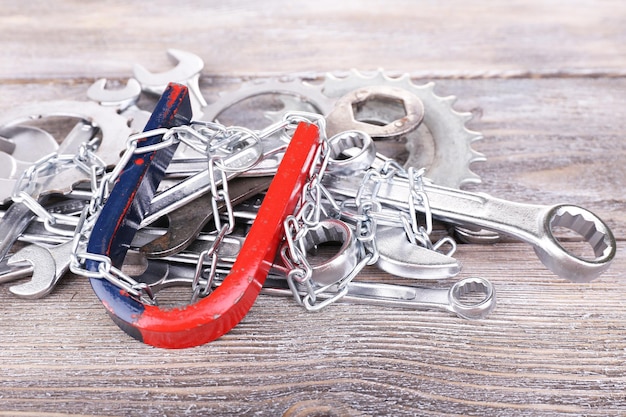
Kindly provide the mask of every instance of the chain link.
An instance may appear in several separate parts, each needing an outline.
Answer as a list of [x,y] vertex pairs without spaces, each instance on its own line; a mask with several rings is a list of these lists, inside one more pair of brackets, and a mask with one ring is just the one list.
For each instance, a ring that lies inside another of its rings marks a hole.
[[[449,250],[443,254],[451,257],[456,249],[456,243],[452,237],[445,236],[433,244],[431,237],[433,230],[433,218],[428,197],[424,189],[424,169],[417,170],[411,166],[406,170],[394,160],[388,159],[379,169],[371,168],[365,173],[359,189],[353,201],[344,201],[342,205],[344,210],[348,207],[348,211],[342,211],[342,215],[357,221],[363,222],[362,213],[372,221],[379,221],[383,223],[397,225],[403,228],[408,240],[412,244],[422,246],[428,249],[438,251],[445,245],[449,246]],[[378,201],[378,193],[383,183],[393,182],[395,177],[408,180],[410,192],[407,197],[408,210],[404,211],[399,209],[389,210],[382,210],[382,206]],[[356,209],[358,214],[349,211]],[[364,205],[366,210],[359,210]]]

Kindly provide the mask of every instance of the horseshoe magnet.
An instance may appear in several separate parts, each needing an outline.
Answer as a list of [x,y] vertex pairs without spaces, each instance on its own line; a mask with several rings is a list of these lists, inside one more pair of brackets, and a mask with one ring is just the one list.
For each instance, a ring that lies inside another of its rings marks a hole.
[[[91,285],[116,324],[131,336],[150,345],[167,348],[186,348],[206,343],[222,336],[239,323],[252,306],[264,283],[282,239],[284,219],[295,210],[321,141],[317,126],[301,122],[297,128],[232,269],[221,285],[208,296],[195,303],[186,306],[166,309],[144,304],[105,279],[91,278]],[[163,149],[134,155],[122,171],[94,226],[86,252],[108,256],[113,266],[120,268],[137,228],[175,150],[175,145]],[[162,96],[144,131],[188,123],[191,116],[188,90],[184,85],[170,84]],[[160,137],[155,136],[146,139],[137,146],[149,146],[160,141]],[[97,271],[100,261],[90,260],[85,265],[90,271]]]

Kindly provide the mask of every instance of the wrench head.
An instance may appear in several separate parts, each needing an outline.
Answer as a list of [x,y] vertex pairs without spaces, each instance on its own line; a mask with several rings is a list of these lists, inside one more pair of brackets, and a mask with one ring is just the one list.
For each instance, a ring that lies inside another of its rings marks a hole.
[[130,78],[127,82],[126,86],[122,88],[110,89],[106,88],[108,81],[106,78],[102,78],[93,83],[87,90],[87,97],[91,100],[97,102],[101,105],[106,106],[112,106],[117,107],[123,110],[135,104],[139,98],[141,93],[141,85],[135,78]]
[[169,57],[177,63],[175,67],[167,71],[159,73],[154,73],[139,64],[135,64],[133,68],[134,76],[142,86],[144,90],[157,94],[161,94],[169,82],[174,82],[183,83],[194,77],[198,76],[204,67],[204,61],[198,56],[189,52],[176,49],[169,49],[167,52]]
[[18,285],[10,286],[9,291],[18,297],[31,299],[40,298],[48,294],[52,289],[57,281],[57,266],[54,258],[48,249],[42,246],[32,244],[21,249],[8,259],[9,266],[25,262],[29,262],[33,268],[31,279],[27,282]]
[[459,317],[471,320],[477,320],[485,318],[496,308],[496,295],[495,290],[491,282],[479,277],[469,277],[457,282],[450,288],[449,295],[449,301],[452,311],[456,313]]
[[461,266],[456,259],[423,247],[409,243],[403,231],[395,227],[378,226],[376,233],[377,245],[379,253],[379,258],[376,264],[378,268],[393,275],[414,279],[435,280],[453,277],[460,273]]
[[[534,249],[540,260],[554,273],[573,282],[590,282],[609,268],[616,254],[616,240],[609,227],[598,217],[593,213],[581,207],[565,204],[552,207],[543,218],[545,231],[540,245],[534,245]],[[582,243],[589,246],[592,254],[582,254],[570,247],[555,235],[559,228],[567,229],[582,238]]]

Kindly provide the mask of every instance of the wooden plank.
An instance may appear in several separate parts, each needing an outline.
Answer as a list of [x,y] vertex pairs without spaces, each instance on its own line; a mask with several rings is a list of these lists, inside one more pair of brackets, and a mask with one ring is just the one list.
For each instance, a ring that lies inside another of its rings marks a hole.
[[191,51],[206,59],[208,74],[251,75],[297,73],[316,73],[354,68],[373,70],[381,68],[424,76],[465,77],[520,76],[559,76],[571,74],[623,76],[626,53],[626,35],[623,24],[626,6],[618,0],[568,2],[564,10],[559,10],[560,2],[529,1],[485,2],[469,4],[460,0],[447,1],[445,5],[404,0],[391,2],[374,1],[339,3],[327,0],[295,3],[279,1],[260,2],[246,1],[230,6],[217,1],[192,1],[173,3],[161,0],[145,4],[117,0],[104,3],[62,1],[51,4],[39,1],[4,4],[0,22],[0,79],[16,80],[85,77],[114,77],[127,74],[136,62],[155,70],[168,65],[164,50],[174,47]]
[[[0,111],[28,101],[83,98],[91,80],[105,76],[122,82],[131,75],[132,64],[140,63],[155,71],[170,68],[164,50],[172,46],[198,53],[207,63],[200,86],[213,101],[219,91],[238,88],[242,77],[281,74],[321,76],[323,72],[384,67],[396,73],[411,72],[418,84],[435,79],[437,94],[458,96],[455,108],[475,114],[468,126],[485,136],[472,147],[486,155],[488,161],[471,165],[484,182],[467,188],[518,201],[548,204],[567,201],[593,210],[610,225],[620,244],[613,267],[593,283],[572,285],[546,270],[528,245],[512,241],[493,245],[460,245],[456,256],[463,264],[462,276],[482,276],[495,283],[499,305],[488,319],[472,323],[439,311],[420,312],[376,306],[337,304],[317,314],[304,313],[292,300],[262,296],[242,323],[220,340],[192,349],[173,351],[151,348],[131,339],[111,322],[84,278],[68,276],[50,296],[37,302],[12,298],[6,285],[0,286],[0,416],[31,415],[276,415],[297,416],[324,415],[473,415],[598,416],[623,415],[626,405],[626,291],[622,283],[626,269],[624,180],[626,103],[624,3],[616,1],[526,2],[418,4],[410,1],[341,3],[325,1],[301,5],[279,2],[242,2],[236,6],[213,2],[167,3],[160,0],[147,6],[126,2],[84,3],[67,1],[4,5],[0,22]],[[394,281],[371,266],[360,279]],[[151,100],[140,103],[149,109]]]
[[[171,351],[149,348],[126,336],[110,321],[83,278],[68,279],[50,297],[39,301],[19,300],[10,296],[5,285],[0,292],[3,313],[0,322],[0,386],[0,410],[50,412],[62,410],[82,414],[106,415],[202,413],[210,409],[219,414],[252,414],[256,411],[276,416],[290,409],[294,416],[328,407],[353,415],[413,415],[417,413],[564,415],[617,415],[626,404],[624,395],[626,351],[622,336],[626,321],[623,305],[626,293],[621,283],[625,268],[622,248],[612,268],[592,284],[572,284],[555,277],[540,264],[531,248],[521,243],[504,243],[493,246],[461,245],[457,256],[463,263],[463,276],[482,276],[495,282],[500,306],[486,321],[468,322],[442,312],[414,312],[384,307],[338,305],[316,315],[303,312],[290,300],[263,296],[243,322],[221,340],[191,350]],[[623,200],[605,180],[623,181],[615,171],[623,154],[619,126],[609,122],[624,117],[625,106],[608,97],[623,86],[622,80],[439,80],[436,92],[460,96],[456,108],[478,115],[469,125],[486,137],[474,146],[489,158],[473,167],[485,182],[472,188],[515,200],[549,203],[563,200],[594,208],[611,224],[621,242],[624,237]],[[0,104],[6,108],[14,100],[79,97],[89,84],[80,83],[36,88],[32,85],[7,87]],[[583,164],[590,176],[571,181],[568,173]],[[363,278],[378,279],[385,277],[372,267]]]

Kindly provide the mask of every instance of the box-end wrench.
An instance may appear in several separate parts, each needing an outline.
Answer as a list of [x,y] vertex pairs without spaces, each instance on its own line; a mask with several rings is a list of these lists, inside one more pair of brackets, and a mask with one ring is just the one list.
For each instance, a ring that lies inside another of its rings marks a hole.
[[[352,281],[346,285],[345,295],[339,301],[357,304],[370,304],[397,308],[422,309],[426,310],[437,309],[451,312],[462,318],[470,320],[477,320],[486,318],[496,307],[496,293],[492,283],[484,279],[476,277],[460,279],[450,287],[444,288],[417,287],[402,285],[379,283],[369,283]],[[166,288],[177,287],[190,287],[195,277],[195,269],[193,265],[180,264],[155,260],[148,260],[147,267],[142,274],[134,277],[137,281],[145,283],[156,293]],[[272,272],[264,283],[261,294],[276,296],[292,297],[293,293],[284,277]],[[320,301],[336,296],[331,287],[328,291],[318,294]],[[223,276],[229,273],[229,269],[219,269],[218,273]],[[217,286],[221,285],[221,280],[214,280],[213,285]],[[307,292],[303,290],[300,296],[305,296]]]
[[[426,195],[432,216],[442,221],[476,230],[485,229],[508,235],[531,244],[539,258],[550,270],[559,276],[574,282],[589,282],[604,272],[610,265],[616,254],[616,241],[608,226],[597,216],[584,208],[568,204],[560,204],[549,206],[519,203],[496,198],[484,193],[474,193],[436,185],[425,179],[421,189]],[[378,202],[395,210],[410,211],[411,206],[407,197],[411,194],[410,180],[399,175],[383,181],[364,181],[366,170],[359,175],[346,176],[339,172],[331,173],[323,178],[323,182],[330,191],[349,198],[355,198],[358,192],[376,196]],[[347,158],[342,160],[345,170],[352,164],[361,168],[368,163],[377,172],[389,163],[389,158],[372,152],[372,147],[365,143],[362,147],[360,143],[353,143],[353,147],[339,146],[335,153],[343,153]],[[593,251],[593,256],[577,254],[565,247],[554,233],[559,228],[568,229],[580,235]]]
[[[496,198],[483,193],[475,193],[429,184],[425,182],[422,189],[427,194],[432,216],[445,222],[470,228],[483,228],[514,237],[531,244],[541,261],[553,272],[559,276],[574,282],[587,282],[593,280],[609,267],[616,253],[616,244],[614,236],[607,225],[597,216],[584,208],[567,204],[549,206],[518,203]],[[381,182],[376,192],[377,197],[381,203],[408,211],[409,180],[395,177],[393,181]],[[592,257],[578,255],[564,247],[554,234],[554,230],[560,226],[578,233],[586,243],[590,245],[594,253]],[[345,177],[329,175],[324,177],[324,182],[328,189],[341,195],[355,197],[355,190],[363,186],[361,176]]]

